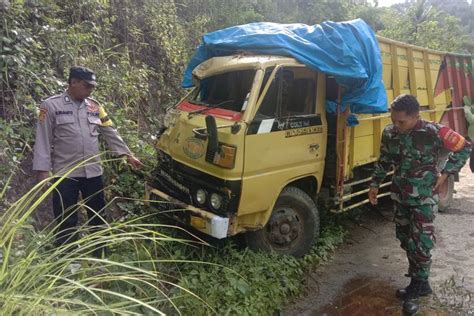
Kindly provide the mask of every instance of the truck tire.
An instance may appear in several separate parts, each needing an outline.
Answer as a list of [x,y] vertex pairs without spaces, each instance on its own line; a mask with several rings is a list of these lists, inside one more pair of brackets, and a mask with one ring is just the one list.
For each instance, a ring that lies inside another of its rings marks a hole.
[[453,175],[449,175],[445,182],[443,184],[439,189],[439,203],[438,208],[439,212],[443,212],[447,210],[450,206],[452,204],[454,191],[454,177]]
[[291,255],[296,257],[300,257],[308,253],[319,237],[320,226],[319,213],[315,203],[305,192],[298,188],[294,187],[286,187],[281,193],[276,202],[270,218],[265,226],[260,230],[246,233],[245,238],[250,249],[257,251],[272,252],[285,255]]

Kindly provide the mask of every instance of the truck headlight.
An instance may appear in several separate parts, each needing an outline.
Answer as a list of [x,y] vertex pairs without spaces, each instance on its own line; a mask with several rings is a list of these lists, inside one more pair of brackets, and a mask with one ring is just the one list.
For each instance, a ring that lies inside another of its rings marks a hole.
[[206,192],[202,189],[198,189],[196,192],[195,197],[198,204],[203,205],[206,201]]
[[210,201],[211,207],[215,210],[217,210],[221,208],[223,200],[222,196],[216,193],[212,193],[210,197]]

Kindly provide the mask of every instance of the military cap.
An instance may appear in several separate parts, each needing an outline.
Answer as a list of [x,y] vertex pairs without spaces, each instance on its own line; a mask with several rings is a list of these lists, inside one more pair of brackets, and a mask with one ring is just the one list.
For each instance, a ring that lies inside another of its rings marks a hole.
[[93,86],[97,85],[95,73],[90,69],[85,67],[79,66],[74,66],[70,68],[69,76],[69,80],[73,79],[74,78],[83,80],[90,84],[95,85]]

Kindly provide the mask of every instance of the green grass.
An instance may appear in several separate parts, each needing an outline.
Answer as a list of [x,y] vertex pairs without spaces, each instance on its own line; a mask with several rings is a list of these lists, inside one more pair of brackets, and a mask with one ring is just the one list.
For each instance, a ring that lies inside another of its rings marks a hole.
[[[253,252],[233,240],[228,240],[218,247],[180,245],[176,247],[172,244],[173,258],[177,259],[192,258],[200,262],[216,263],[213,265],[201,265],[187,264],[180,266],[180,276],[178,284],[205,299],[206,303],[214,307],[217,315],[272,315],[280,310],[290,298],[297,296],[302,291],[306,273],[317,265],[327,260],[330,254],[342,241],[345,234],[342,228],[329,224],[323,231],[321,239],[308,255],[301,259],[273,254]],[[209,311],[207,305],[186,293],[181,293],[183,297],[175,301],[178,308],[186,315],[207,315]],[[174,291],[181,292],[176,287]]]
[[[198,265],[202,263],[195,261],[170,259],[167,252],[169,243],[188,245],[201,244],[203,241],[172,237],[159,232],[163,226],[148,220],[153,214],[111,224],[99,230],[92,230],[85,224],[77,229],[82,238],[75,242],[59,247],[53,247],[55,227],[48,228],[38,233],[34,231],[31,225],[31,214],[44,199],[51,193],[65,176],[48,186],[48,179],[37,185],[11,205],[0,217],[0,308],[2,315],[57,314],[71,313],[140,314],[146,313],[163,314],[162,309],[180,313],[169,294],[174,287],[200,301],[197,296],[173,281],[176,266],[184,263]],[[92,256],[93,251],[105,243],[112,249],[113,255],[104,259],[99,259]]]
[[[330,221],[325,225],[319,242],[308,255],[300,259],[278,255],[253,252],[232,240],[227,240],[216,246],[212,246],[181,228],[160,223],[152,211],[143,209],[136,199],[120,198],[120,203],[129,203],[129,215],[133,212],[143,216],[127,216],[126,220],[114,222],[100,230],[91,230],[86,223],[78,228],[82,238],[71,244],[60,247],[52,247],[55,228],[49,227],[38,233],[33,228],[31,214],[36,208],[57,186],[57,181],[50,185],[45,181],[33,188],[6,210],[0,220],[0,308],[2,315],[57,314],[92,314],[107,315],[118,314],[131,315],[135,314],[232,315],[271,315],[280,310],[289,299],[300,293],[305,275],[313,267],[328,259],[329,255],[344,238],[343,228]],[[111,248],[111,254],[102,260],[92,256],[93,251],[105,243]],[[118,197],[110,202],[116,204]]]

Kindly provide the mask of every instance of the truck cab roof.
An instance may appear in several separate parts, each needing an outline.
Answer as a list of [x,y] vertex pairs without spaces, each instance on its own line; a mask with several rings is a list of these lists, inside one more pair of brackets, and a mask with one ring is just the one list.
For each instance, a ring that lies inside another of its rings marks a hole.
[[282,64],[293,66],[305,66],[293,58],[281,56],[267,55],[229,55],[231,56],[214,57],[202,63],[193,70],[193,76],[200,79],[231,71],[236,71],[246,69],[262,69]]

